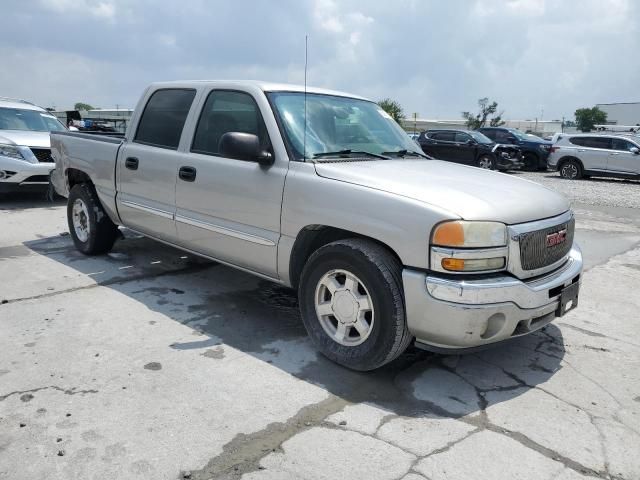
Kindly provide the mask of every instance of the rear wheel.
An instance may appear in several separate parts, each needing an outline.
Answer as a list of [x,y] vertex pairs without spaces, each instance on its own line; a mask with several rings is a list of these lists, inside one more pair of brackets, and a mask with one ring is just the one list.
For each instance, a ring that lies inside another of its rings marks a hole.
[[69,194],[67,209],[68,224],[70,233],[76,248],[81,252],[87,255],[95,255],[108,252],[112,247],[118,235],[118,228],[110,219],[105,212],[93,187],[86,183],[74,185]]
[[304,325],[315,346],[328,358],[351,369],[365,371],[377,368],[393,360],[405,350],[412,339],[406,323],[400,264],[396,258],[383,247],[372,241],[357,239],[347,239],[334,242],[320,248],[309,258],[302,272],[299,289],[300,306]]
[[480,156],[477,161],[477,165],[479,168],[492,170],[495,169],[495,162],[493,158],[489,155],[484,155]]
[[583,174],[582,167],[579,162],[573,159],[570,159],[563,162],[560,167],[559,172],[561,177],[567,179],[572,180],[576,180],[582,178]]

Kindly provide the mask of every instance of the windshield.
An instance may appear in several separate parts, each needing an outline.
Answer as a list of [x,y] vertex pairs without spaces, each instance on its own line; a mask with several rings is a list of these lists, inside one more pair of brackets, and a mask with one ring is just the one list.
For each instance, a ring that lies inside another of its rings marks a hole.
[[494,143],[494,142],[483,134],[479,132],[475,131],[470,131],[466,133],[469,133],[472,137],[472,138],[478,142],[479,143],[485,144],[489,144]]
[[40,132],[53,131],[63,131],[67,129],[52,115],[48,113],[36,110],[9,108],[0,108],[0,130],[42,131]]
[[300,92],[276,92],[268,94],[283,127],[284,133],[297,159],[310,158],[323,153],[344,151],[365,152],[378,155],[384,152],[413,151],[421,152],[419,147],[394,120],[375,103],[368,101],[344,97],[316,94],[306,94],[306,141],[305,137],[305,94]]

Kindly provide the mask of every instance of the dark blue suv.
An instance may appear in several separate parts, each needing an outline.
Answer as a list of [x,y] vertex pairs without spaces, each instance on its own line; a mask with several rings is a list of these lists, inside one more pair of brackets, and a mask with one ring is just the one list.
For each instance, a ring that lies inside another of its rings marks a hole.
[[524,133],[514,128],[496,127],[484,127],[477,130],[497,143],[517,145],[521,149],[526,170],[546,170],[547,166],[547,160],[551,150],[552,143],[534,135]]

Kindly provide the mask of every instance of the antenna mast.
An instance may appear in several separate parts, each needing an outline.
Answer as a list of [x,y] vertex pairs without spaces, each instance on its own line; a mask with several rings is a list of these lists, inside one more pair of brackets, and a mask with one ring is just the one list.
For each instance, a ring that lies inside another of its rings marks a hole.
[[308,35],[305,35],[305,55],[304,78],[304,127],[303,150],[303,157],[306,162],[306,141],[307,119],[307,76],[308,54]]

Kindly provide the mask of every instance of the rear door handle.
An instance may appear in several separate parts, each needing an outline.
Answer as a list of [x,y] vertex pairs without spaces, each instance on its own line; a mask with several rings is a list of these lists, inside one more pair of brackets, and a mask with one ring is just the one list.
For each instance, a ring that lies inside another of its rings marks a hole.
[[127,169],[133,170],[137,170],[138,168],[139,162],[137,158],[133,157],[127,157],[125,161],[125,165]]
[[612,156],[619,155],[619,153],[611,153],[608,155]]
[[191,182],[195,181],[196,177],[196,170],[194,167],[188,166],[182,166],[179,170],[179,178],[185,181]]

